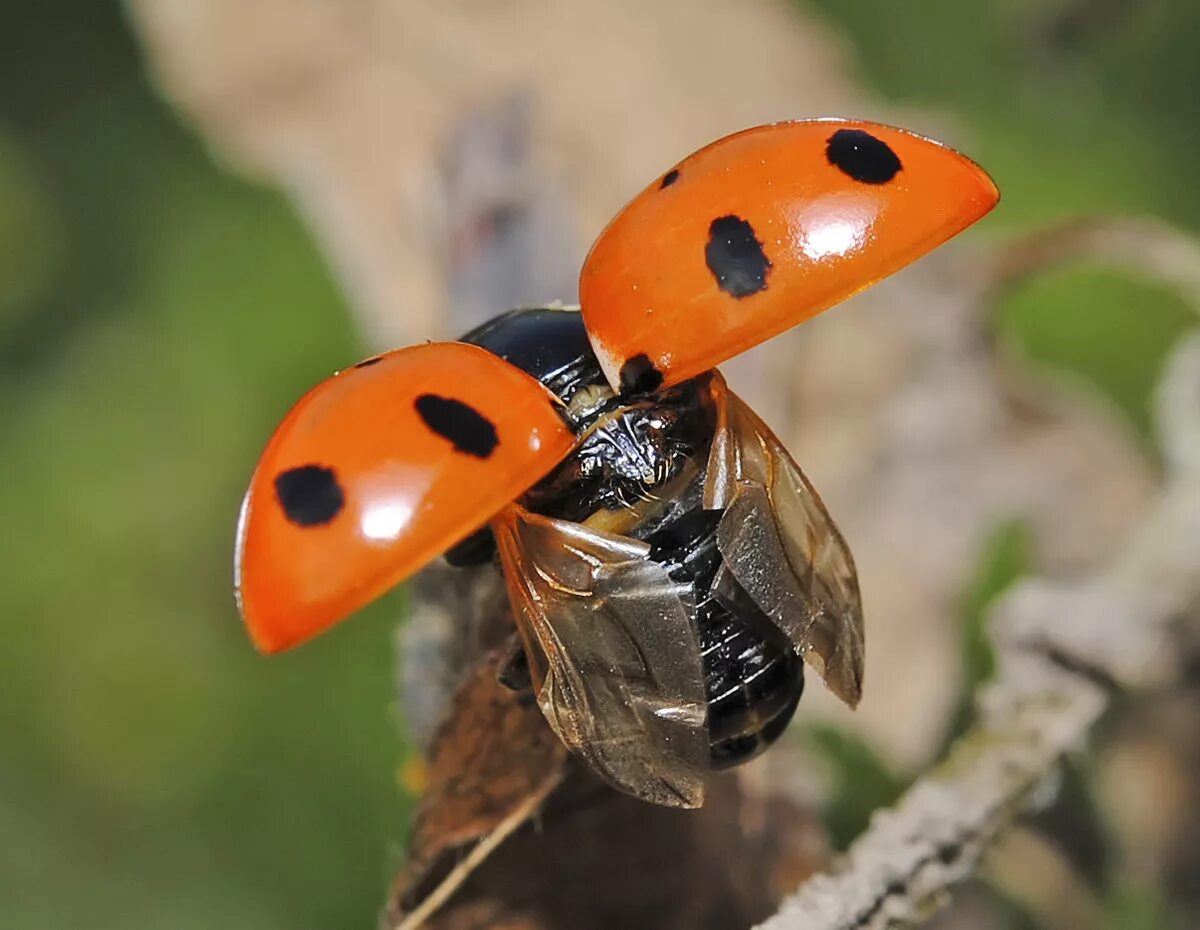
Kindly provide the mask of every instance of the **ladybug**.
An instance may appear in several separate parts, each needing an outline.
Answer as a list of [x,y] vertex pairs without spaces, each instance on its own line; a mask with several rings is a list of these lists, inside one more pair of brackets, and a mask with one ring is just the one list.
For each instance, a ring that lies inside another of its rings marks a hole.
[[235,555],[236,598],[254,645],[268,654],[302,643],[371,601],[444,553],[453,565],[497,563],[504,575],[527,674],[506,677],[513,687],[531,687],[549,724],[568,748],[607,783],[650,802],[687,807],[701,804],[707,772],[746,761],[767,747],[789,723],[803,689],[805,663],[850,707],[861,698],[864,658],[862,611],[852,554],[814,489],[776,436],[726,385],[715,365],[857,293],[944,242],[992,210],[1000,195],[985,171],[959,153],[912,132],[867,122],[823,118],[760,126],[723,138],[679,162],[634,198],[598,237],[580,273],[580,308],[543,307],[506,312],[456,341],[401,348],[362,361],[316,386],[293,408],[267,444],[242,505]]

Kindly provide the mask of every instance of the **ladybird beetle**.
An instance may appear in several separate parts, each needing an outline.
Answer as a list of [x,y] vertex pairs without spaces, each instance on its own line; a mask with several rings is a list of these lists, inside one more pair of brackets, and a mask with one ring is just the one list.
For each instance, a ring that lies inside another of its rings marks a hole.
[[824,119],[770,124],[725,137],[682,160],[633,199],[598,237],[580,272],[580,308],[535,308],[504,313],[455,342],[404,347],[360,362],[313,388],[289,413],[266,446],[242,505],[235,556],[235,590],[254,645],[268,654],[305,641],[376,598],[443,553],[453,565],[498,564],[505,578],[526,673],[505,680],[531,688],[549,724],[568,748],[606,782],[647,801],[685,807],[701,804],[707,772],[748,760],[770,744],[790,721],[803,689],[805,662],[851,707],[861,695],[865,642],[853,556],[819,498],[782,443],[725,384],[715,365],[834,305],[943,243],[993,209],[1000,194],[984,171],[959,153],[911,132],[867,122]]

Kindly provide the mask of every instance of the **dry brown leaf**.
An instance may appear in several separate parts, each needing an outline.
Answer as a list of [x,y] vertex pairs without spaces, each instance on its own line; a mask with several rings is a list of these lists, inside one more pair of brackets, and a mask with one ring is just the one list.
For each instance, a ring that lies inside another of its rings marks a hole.
[[514,692],[499,683],[496,672],[507,653],[498,650],[487,655],[470,671],[457,692],[444,723],[434,737],[427,765],[427,788],[419,804],[411,837],[408,861],[390,896],[390,918],[395,926],[405,926],[400,917],[414,915],[417,927],[425,904],[437,904],[456,889],[512,831],[531,818],[565,776],[567,753],[542,717],[531,695]]
[[[599,930],[614,927],[653,927],[662,930],[724,930],[749,926],[770,914],[787,892],[829,861],[824,829],[808,814],[782,797],[759,798],[744,791],[734,776],[721,777],[713,785],[703,808],[691,812],[649,805],[613,791],[573,764],[567,782],[550,797],[536,819],[522,826],[466,878],[445,905],[424,925],[434,930],[481,930],[495,926],[529,927],[538,930]],[[398,915],[393,898],[392,927]]]

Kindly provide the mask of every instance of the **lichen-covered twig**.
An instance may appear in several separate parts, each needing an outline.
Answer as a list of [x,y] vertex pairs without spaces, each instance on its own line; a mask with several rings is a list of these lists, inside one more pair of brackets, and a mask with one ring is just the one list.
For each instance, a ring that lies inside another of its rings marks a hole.
[[1082,746],[1115,686],[1142,688],[1162,680],[1171,671],[1166,648],[1172,621],[1200,595],[1200,335],[1194,335],[1177,348],[1159,391],[1159,426],[1170,469],[1161,497],[1122,549],[1101,571],[1071,585],[1032,579],[1019,585],[999,603],[991,619],[998,674],[979,696],[981,719],[940,765],[916,782],[894,808],[877,813],[866,833],[852,845],[837,873],[814,877],[789,898],[760,930],[862,930],[911,924],[934,910],[951,885],[968,877],[980,852],[1002,827],[1019,815],[1053,776],[1059,759]]

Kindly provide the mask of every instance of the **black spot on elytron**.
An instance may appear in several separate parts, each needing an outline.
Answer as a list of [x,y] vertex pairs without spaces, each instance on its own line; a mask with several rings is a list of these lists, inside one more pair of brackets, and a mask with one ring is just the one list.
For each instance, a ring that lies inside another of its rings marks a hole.
[[458,400],[431,394],[422,394],[415,400],[415,407],[422,420],[432,431],[451,442],[456,451],[482,459],[488,458],[500,442],[494,424],[468,404]]
[[899,158],[886,143],[862,130],[844,129],[836,131],[828,140],[826,154],[829,163],[853,179],[866,184],[883,184],[891,181],[902,168]]
[[678,169],[672,169],[663,176],[659,189],[664,189],[674,184],[678,180],[680,173]]
[[345,502],[343,491],[332,468],[314,464],[310,464],[283,471],[274,478],[274,486],[277,499],[289,521],[301,527],[313,527],[330,523],[341,511]]
[[362,361],[353,366],[356,369],[369,367],[375,365],[383,360],[382,356],[375,356]]
[[705,248],[706,264],[715,277],[720,288],[736,298],[744,298],[766,289],[768,273],[772,267],[750,223],[734,215],[714,219],[710,226],[710,236]]
[[648,393],[658,389],[663,381],[662,373],[656,368],[647,355],[643,353],[629,358],[622,367],[620,373],[620,381],[622,393],[627,394],[639,394]]

